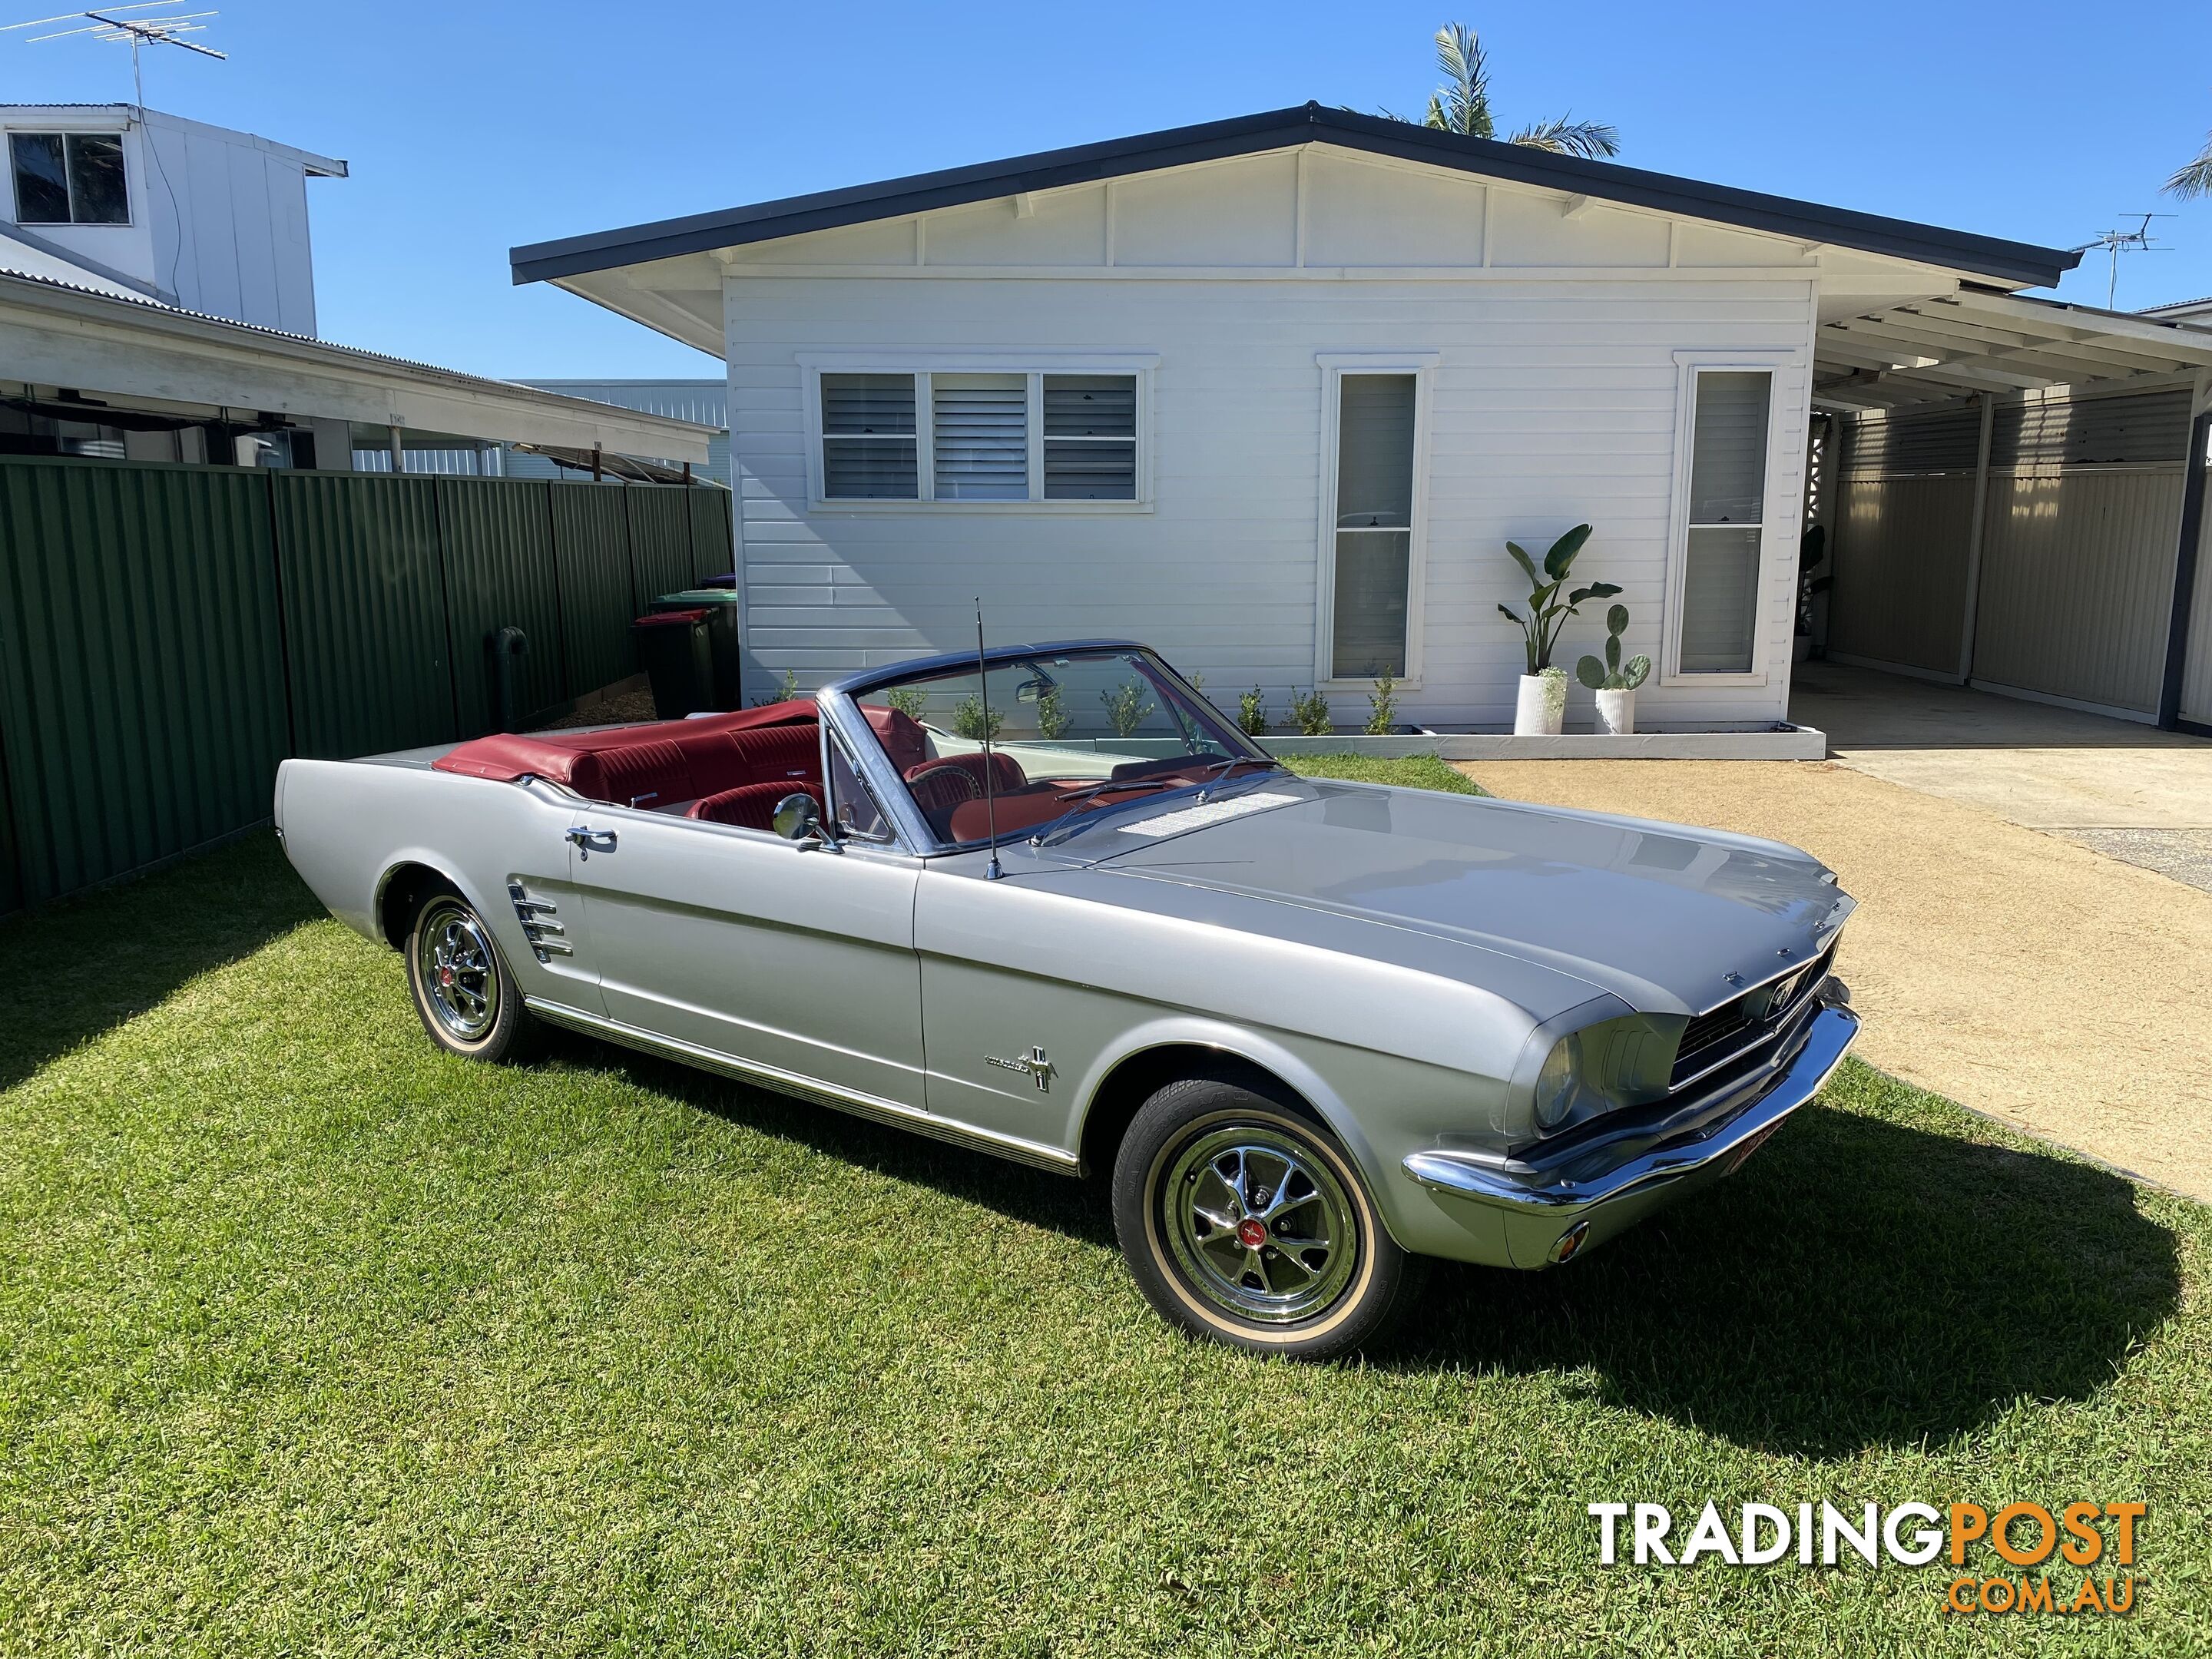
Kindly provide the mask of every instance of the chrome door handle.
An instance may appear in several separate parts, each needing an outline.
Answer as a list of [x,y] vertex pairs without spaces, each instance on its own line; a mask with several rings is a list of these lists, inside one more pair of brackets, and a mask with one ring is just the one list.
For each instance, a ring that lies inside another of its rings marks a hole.
[[574,826],[566,831],[566,838],[578,848],[581,856],[587,859],[592,852],[612,853],[617,847],[617,836],[614,831],[596,831],[586,826]]

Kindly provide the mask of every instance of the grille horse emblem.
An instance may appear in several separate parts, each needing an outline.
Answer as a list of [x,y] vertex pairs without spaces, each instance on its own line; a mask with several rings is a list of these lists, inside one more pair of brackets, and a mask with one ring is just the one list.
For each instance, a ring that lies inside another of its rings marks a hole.
[[984,1056],[987,1064],[996,1067],[1025,1073],[1034,1079],[1040,1093],[1048,1092],[1051,1079],[1055,1069],[1041,1046],[1035,1046],[1025,1054],[1015,1057]]

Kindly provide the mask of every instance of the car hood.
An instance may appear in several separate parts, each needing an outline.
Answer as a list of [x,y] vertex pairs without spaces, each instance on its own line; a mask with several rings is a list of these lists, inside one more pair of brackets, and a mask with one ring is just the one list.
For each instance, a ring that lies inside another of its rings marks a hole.
[[1818,860],[1782,843],[1672,824],[1436,792],[1304,780],[1273,779],[1216,801],[1213,821],[1183,800],[1109,817],[1066,846],[1066,854],[1099,872],[1221,890],[1328,911],[1500,951],[1571,975],[1650,1013],[1698,1013],[1822,951],[1854,907]]

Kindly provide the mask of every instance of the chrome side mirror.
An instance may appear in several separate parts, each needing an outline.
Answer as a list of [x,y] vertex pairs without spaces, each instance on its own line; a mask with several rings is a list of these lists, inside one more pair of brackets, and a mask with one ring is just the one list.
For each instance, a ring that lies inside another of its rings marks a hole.
[[811,796],[803,793],[794,793],[781,799],[775,807],[771,821],[775,835],[793,842],[822,842],[827,839],[821,823],[818,806]]

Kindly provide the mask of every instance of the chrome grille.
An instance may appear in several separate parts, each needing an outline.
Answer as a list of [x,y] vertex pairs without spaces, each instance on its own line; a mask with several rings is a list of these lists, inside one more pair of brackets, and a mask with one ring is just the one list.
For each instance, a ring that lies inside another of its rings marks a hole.
[[1795,971],[1754,988],[1729,1003],[1691,1019],[1685,1027],[1672,1071],[1671,1086],[1678,1088],[1758,1046],[1774,1035],[1826,978],[1835,946],[1833,939],[1820,956]]

